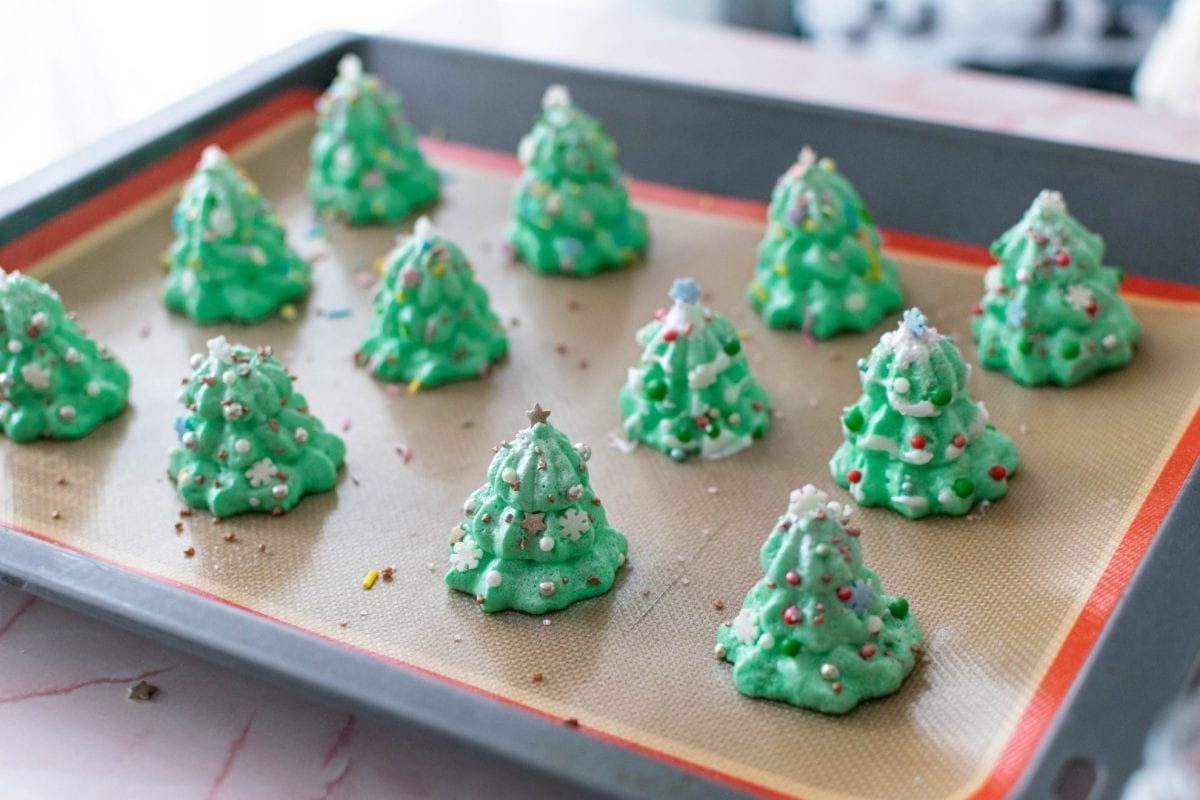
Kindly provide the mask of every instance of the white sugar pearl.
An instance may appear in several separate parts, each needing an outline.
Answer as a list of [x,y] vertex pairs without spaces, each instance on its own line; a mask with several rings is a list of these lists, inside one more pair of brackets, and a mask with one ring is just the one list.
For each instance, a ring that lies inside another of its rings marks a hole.
[[544,581],[539,584],[539,593],[547,597],[551,596],[556,593],[557,587],[553,581]]
[[21,352],[23,348],[23,344],[19,341],[14,339],[9,341],[7,347],[10,353],[16,354]]
[[59,408],[59,415],[62,420],[66,422],[72,422],[76,417],[76,410],[74,406],[70,405],[65,405]]
[[468,498],[468,500],[464,503],[463,508],[464,513],[469,515],[474,513],[477,507],[476,502],[474,498]]
[[764,649],[771,649],[774,647],[775,643],[774,637],[769,633],[763,633],[758,640],[758,645]]
[[294,432],[294,441],[298,444],[303,444],[307,442],[309,437],[307,430],[300,428],[296,428]]
[[485,581],[488,586],[494,588],[499,586],[502,581],[502,577],[500,573],[494,570],[489,570],[485,576]]
[[544,552],[548,552],[554,548],[554,539],[549,536],[544,536],[539,541],[539,547]]
[[866,623],[868,631],[873,635],[877,634],[883,629],[883,623],[880,617],[873,615],[867,618]]
[[100,384],[95,381],[89,381],[85,387],[86,394],[91,397],[95,397],[99,395],[101,390]]
[[892,386],[894,392],[898,394],[906,394],[910,389],[910,382],[905,378],[901,377],[894,380]]
[[277,499],[282,500],[289,494],[289,487],[285,484],[277,484],[272,489],[272,496]]
[[197,438],[195,433],[191,431],[187,431],[182,435],[181,440],[182,444],[187,448],[191,448],[195,446],[197,441]]
[[572,502],[577,501],[584,495],[584,487],[580,484],[575,484],[568,488],[567,493],[567,498]]
[[64,354],[64,360],[69,364],[73,364],[78,363],[81,359],[79,352],[74,347],[70,347]]
[[501,476],[506,483],[511,483],[517,480],[517,473],[515,469],[508,467],[503,470]]
[[244,454],[250,450],[251,446],[250,442],[247,439],[241,438],[235,441],[234,446],[235,451],[240,454]]
[[33,314],[31,318],[31,324],[36,328],[40,330],[46,329],[49,325],[49,320],[47,315],[43,312],[40,311]]
[[194,353],[191,357],[189,362],[192,369],[196,369],[202,364],[204,359],[203,355],[199,353]]
[[1032,282],[1032,275],[1031,271],[1025,268],[1022,268],[1017,271],[1016,276],[1019,283],[1028,283]]
[[839,668],[834,664],[826,662],[820,667],[820,673],[823,679],[830,681],[834,680],[839,676],[840,672]]
[[1112,350],[1116,348],[1118,343],[1117,337],[1113,334],[1109,334],[1102,338],[1101,343],[1104,348],[1108,350]]
[[225,384],[229,385],[233,384],[236,380],[236,373],[231,370],[226,370],[222,375],[222,380]]

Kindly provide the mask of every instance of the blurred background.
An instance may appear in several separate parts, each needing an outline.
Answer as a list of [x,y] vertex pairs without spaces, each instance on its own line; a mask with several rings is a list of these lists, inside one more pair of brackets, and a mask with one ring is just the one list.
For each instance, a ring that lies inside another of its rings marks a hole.
[[[283,0],[215,0],[185,6],[147,0],[42,0],[0,0],[0,106],[8,111],[4,151],[0,158],[1,187],[125,125],[130,124],[270,53],[313,33],[333,29],[372,31],[401,30],[403,19],[437,0],[351,0],[298,6]],[[555,6],[622,14],[633,22],[648,15],[751,28],[804,39],[817,46],[939,67],[959,67],[1008,74],[1135,96],[1140,102],[1175,113],[1200,115],[1200,0],[556,0]]]

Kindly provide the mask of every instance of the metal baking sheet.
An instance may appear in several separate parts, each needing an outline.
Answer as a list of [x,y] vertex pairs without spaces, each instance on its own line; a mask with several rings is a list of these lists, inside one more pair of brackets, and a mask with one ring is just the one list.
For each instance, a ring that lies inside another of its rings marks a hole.
[[[3,447],[8,484],[0,515],[13,531],[0,538],[0,564],[13,583],[307,688],[340,703],[428,726],[611,794],[759,794],[899,797],[999,796],[1023,777],[1035,797],[1067,757],[1096,757],[1113,775],[1136,757],[1137,744],[1083,740],[1068,731],[1114,717],[1087,689],[1092,677],[1120,675],[1152,651],[1160,661],[1138,676],[1139,711],[1157,708],[1181,682],[1197,646],[1180,635],[1180,609],[1160,607],[1139,623],[1140,647],[1121,646],[1123,612],[1108,620],[1135,567],[1168,571],[1197,516],[1176,496],[1197,451],[1197,379],[1188,369],[1200,323],[1195,297],[1137,276],[1130,297],[1147,326],[1146,346],[1131,368],[1071,392],[1025,390],[991,373],[975,375],[974,390],[1021,445],[1024,463],[1011,495],[979,520],[904,521],[884,511],[860,511],[867,555],[889,588],[908,594],[929,635],[930,657],[901,693],[839,721],[739,697],[709,653],[716,626],[758,576],[757,551],[790,487],[811,480],[830,486],[823,463],[837,441],[836,411],[857,395],[853,364],[882,330],[809,348],[797,337],[763,330],[740,299],[762,222],[762,199],[800,141],[813,141],[837,156],[881,220],[910,219],[912,197],[931,191],[924,181],[869,160],[874,137],[886,136],[898,161],[929,153],[1034,152],[1088,223],[1092,174],[1077,150],[528,64],[383,40],[309,42],[226,88],[227,102],[211,95],[157,123],[163,135],[118,158],[37,179],[0,223],[3,263],[41,273],[134,370],[135,390],[131,412],[82,442]],[[293,366],[314,409],[335,429],[348,422],[349,465],[337,493],[309,499],[285,519],[241,518],[217,525],[198,514],[175,536],[177,502],[157,460],[170,441],[174,388],[190,354],[215,332],[169,317],[157,302],[157,254],[169,238],[167,217],[179,183],[207,138],[227,143],[287,220],[297,246],[318,260],[317,289],[300,324],[274,323],[230,333],[251,343],[270,342]],[[511,330],[513,357],[487,383],[454,386],[410,398],[393,396],[348,362],[369,314],[364,276],[400,229],[316,229],[302,190],[311,101],[350,44],[405,97],[412,119],[453,139],[426,145],[450,180],[435,219],[467,250]],[[553,407],[564,431],[595,446],[592,481],[631,542],[632,567],[612,595],[550,618],[486,617],[440,584],[446,533],[464,496],[482,480],[492,443],[512,434],[533,398]],[[625,455],[605,447],[617,385],[637,352],[631,332],[653,312],[672,276],[694,272],[714,292],[713,303],[750,331],[749,351],[783,416],[763,444],[727,462],[679,466],[648,450]],[[622,161],[640,176],[636,196],[650,213],[655,242],[646,265],[589,282],[545,280],[506,263],[498,244],[514,168],[511,157],[478,147],[510,148],[529,123],[544,84],[565,79],[586,106],[604,117],[622,145]],[[892,234],[910,297],[966,343],[965,310],[979,292],[980,249]],[[909,226],[915,233],[981,240],[1008,226],[1035,192],[1005,185],[988,189],[970,228],[954,227],[953,192]],[[1127,216],[1104,231],[1117,251],[1143,252],[1131,272],[1187,279]],[[1181,165],[1088,153],[1137,184],[1149,169],[1165,205],[1197,175]],[[1116,437],[1106,425],[1154,396],[1156,414]],[[722,153],[705,161],[745,165],[723,182],[677,154]],[[367,568],[395,563],[399,579],[365,594],[357,585]],[[1099,636],[1094,669],[1074,681]],[[414,451],[407,466],[392,451],[402,440]],[[856,758],[864,749],[879,754],[865,770]],[[494,80],[506,86],[503,102],[487,90]]]

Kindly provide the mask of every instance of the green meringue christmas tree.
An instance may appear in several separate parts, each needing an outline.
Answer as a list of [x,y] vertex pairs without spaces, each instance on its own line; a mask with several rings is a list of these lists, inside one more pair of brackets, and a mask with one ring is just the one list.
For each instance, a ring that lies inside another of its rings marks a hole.
[[864,331],[901,305],[902,299],[896,266],[881,253],[880,237],[859,195],[828,158],[818,160],[813,150],[805,146],[795,164],[778,180],[772,195],[767,231],[759,246],[757,272],[748,290],[749,300],[770,327],[798,327],[820,340],[844,331]]
[[864,392],[855,404],[844,409],[842,424],[844,440],[829,463],[833,476],[863,506],[886,506],[911,519],[934,513],[964,515],[977,503],[1002,497],[1019,463],[1015,443],[991,424],[985,405],[973,401],[966,387],[969,370],[954,342],[928,325],[925,316],[916,308],[906,311],[897,329],[884,335],[868,357],[857,362]]
[[472,595],[483,612],[513,609],[535,614],[563,608],[579,600],[603,594],[612,587],[617,570],[625,563],[627,548],[626,537],[608,525],[604,509],[591,488],[586,467],[592,450],[585,444],[572,445],[548,420],[549,412],[536,405],[528,414],[530,426],[518,432],[513,441],[500,444],[489,468],[487,482],[464,503],[465,520],[454,529],[450,543],[450,569],[445,580],[451,588]]
[[549,86],[543,100],[543,112],[530,133],[521,140],[518,155],[525,168],[514,189],[513,220],[506,235],[517,256],[532,268],[542,273],[564,273],[581,276],[633,263],[645,249],[647,240],[645,215],[631,206],[622,173],[615,161],[616,146],[597,120],[575,106],[564,86]]
[[169,271],[165,282],[164,299],[168,308],[204,324],[226,321],[249,323],[258,322],[286,304],[302,299],[309,291],[310,265],[288,247],[284,225],[247,176],[236,168],[220,148],[212,144],[205,149],[197,169],[184,188],[172,220],[177,237],[168,253]]
[[780,700],[826,713],[844,714],[861,702],[896,692],[922,653],[920,629],[904,598],[884,595],[876,574],[863,564],[858,530],[843,525],[851,510],[809,485],[792,493],[787,513],[782,516],[761,549],[760,560],[766,576],[750,590],[737,617],[719,627],[716,657],[732,663],[735,687],[745,695]]
[[384,282],[375,299],[375,315],[368,335],[359,352],[359,360],[384,380],[407,380],[411,392],[448,381],[485,375],[508,350],[504,329],[490,307],[487,291],[474,279],[472,268],[460,248],[439,233],[426,216],[418,219],[413,236],[401,240],[397,247],[385,257]]
[[655,320],[638,331],[637,342],[645,348],[638,365],[629,369],[627,384],[620,390],[619,405],[628,437],[663,451],[678,461],[696,453],[706,458],[720,458],[740,451],[765,434],[769,424],[768,397],[751,370],[735,327],[726,318],[699,304],[700,288],[692,278],[676,280],[668,295],[675,301],[670,309],[659,309]]
[[1140,337],[1140,327],[1127,304],[1117,294],[1123,276],[1118,268],[1103,265],[1104,241],[1069,214],[1061,193],[1043,190],[1021,220],[991,246],[998,263],[985,273],[985,297],[974,307],[973,332],[984,367],[1005,371],[1019,383],[1032,386],[1053,383],[1067,387],[1080,383],[1100,372],[1121,368],[1129,362]]
[[0,268],[0,373],[0,432],[17,443],[41,439],[72,439],[84,436],[101,423],[120,414],[125,409],[130,383],[129,375],[105,348],[91,339],[64,310],[59,295],[48,285],[20,273],[6,273]]
[[293,378],[266,346],[256,350],[228,343],[223,335],[208,341],[209,354],[192,356],[193,373],[180,393],[188,413],[175,421],[179,445],[170,456],[169,473],[187,505],[206,508],[220,518],[251,511],[280,514],[293,508],[305,494],[332,490],[346,450],[341,439],[330,432],[311,413],[304,397],[293,390]]
[[318,129],[310,148],[309,190],[314,206],[324,214],[358,224],[397,221],[414,209],[433,204],[438,198],[440,178],[439,172],[427,163],[418,147],[416,134],[405,117],[400,98],[381,84],[376,76],[364,73],[361,60],[355,54],[348,54],[340,60],[338,75],[323,96],[317,101]]

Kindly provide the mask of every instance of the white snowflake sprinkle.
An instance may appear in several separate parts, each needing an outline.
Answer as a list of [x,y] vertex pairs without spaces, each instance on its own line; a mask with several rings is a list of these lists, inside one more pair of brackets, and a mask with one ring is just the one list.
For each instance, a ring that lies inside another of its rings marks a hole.
[[470,537],[465,537],[453,545],[450,561],[456,571],[463,572],[477,568],[483,553]]
[[747,608],[743,608],[732,622],[733,630],[736,637],[742,644],[752,644],[756,639],[759,631],[757,618],[757,614],[751,609]]
[[257,487],[265,485],[272,480],[277,471],[276,467],[270,458],[263,458],[253,464],[250,468],[245,471],[245,476],[250,482],[252,486]]
[[20,368],[21,375],[24,381],[33,389],[42,390],[48,389],[50,385],[50,372],[46,367],[37,362],[31,362],[24,365]]
[[1067,287],[1066,292],[1066,302],[1078,311],[1087,311],[1090,306],[1094,303],[1094,294],[1090,288],[1081,284],[1075,284]]
[[560,530],[563,535],[568,537],[573,541],[578,541],[582,533],[588,530],[591,524],[586,513],[579,509],[573,508],[565,511],[560,520]]

